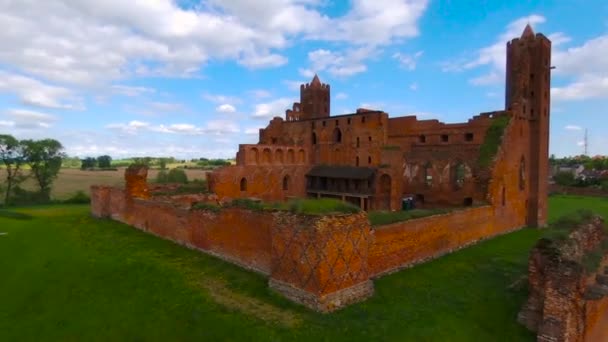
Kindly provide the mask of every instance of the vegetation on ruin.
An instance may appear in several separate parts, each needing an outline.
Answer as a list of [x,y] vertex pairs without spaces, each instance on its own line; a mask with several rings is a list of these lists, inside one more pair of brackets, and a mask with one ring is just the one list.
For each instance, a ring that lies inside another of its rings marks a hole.
[[584,208],[563,215],[549,225],[545,230],[543,237],[548,240],[556,242],[560,242],[566,240],[570,233],[581,224],[589,220],[593,216],[593,212],[588,209]]
[[152,194],[154,196],[170,196],[181,195],[194,194],[209,193],[208,186],[206,180],[196,179],[186,184],[179,184],[176,188],[157,191],[153,191]]
[[192,205],[191,210],[200,210],[216,212],[216,213],[220,211],[221,209],[219,205],[215,204],[202,202],[199,202]]
[[492,122],[487,131],[479,151],[478,164],[480,167],[485,168],[490,167],[493,160],[500,146],[505,129],[508,125],[510,120],[510,116],[499,116],[492,118]]
[[[375,295],[368,300],[331,314],[318,314],[292,303],[269,289],[265,277],[113,221],[91,218],[88,206],[46,206],[0,211],[0,327],[0,341],[91,341],[138,340],[143,341],[242,340],[244,335],[250,341],[354,341],[535,341],[535,336],[516,322],[516,316],[527,297],[526,286],[514,286],[526,275],[529,251],[542,234],[543,230],[525,229],[487,241],[433,261],[375,280]],[[556,216],[587,208],[608,217],[608,199],[556,196],[550,199],[550,220],[554,223]]]
[[361,211],[359,207],[352,204],[335,199],[325,198],[313,199],[315,198],[307,198],[305,199],[295,199],[288,202],[288,208],[291,212],[300,214],[317,215],[323,215],[339,213],[346,214],[353,213],[357,213]]
[[368,217],[370,222],[372,226],[379,226],[404,221],[446,213],[450,211],[449,209],[411,209],[413,210],[399,211],[372,211],[368,213]]
[[357,213],[361,211],[359,207],[352,204],[335,199],[327,198],[308,198],[292,199],[285,203],[267,203],[257,200],[245,198],[238,199],[234,199],[230,204],[226,206],[233,207],[237,207],[256,211],[263,210],[278,210],[289,211],[293,213],[309,215],[318,215],[341,214]]

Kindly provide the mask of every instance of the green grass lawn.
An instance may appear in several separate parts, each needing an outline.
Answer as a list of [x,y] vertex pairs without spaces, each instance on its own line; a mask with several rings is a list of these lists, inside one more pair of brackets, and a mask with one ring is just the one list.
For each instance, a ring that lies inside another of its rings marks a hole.
[[[0,211],[0,341],[221,341],[228,340],[317,341],[383,341],[534,341],[534,336],[516,323],[516,315],[526,297],[526,287],[509,288],[525,275],[528,252],[542,232],[530,229],[506,235],[425,264],[375,280],[376,293],[373,298],[335,313],[326,315],[318,314],[292,303],[269,290],[264,277],[115,222],[90,218],[87,206],[51,206],[18,209],[19,215]],[[550,214],[552,221],[561,214],[581,208],[591,209],[608,217],[608,199],[554,196],[550,201]]]

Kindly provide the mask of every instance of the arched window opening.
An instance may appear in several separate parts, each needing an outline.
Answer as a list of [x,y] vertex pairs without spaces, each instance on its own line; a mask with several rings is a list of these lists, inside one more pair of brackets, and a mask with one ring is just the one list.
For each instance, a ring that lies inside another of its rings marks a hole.
[[342,139],[342,135],[340,130],[339,128],[335,128],[333,132],[333,142],[336,143],[341,143]]
[[526,175],[525,172],[526,172],[525,167],[525,160],[523,156],[522,157],[520,162],[519,175],[519,187],[522,192],[525,188]]
[[317,140],[316,133],[313,132],[312,135],[312,143],[313,145],[317,144]]
[[368,164],[371,165],[372,161],[372,159],[370,155],[368,158]]
[[502,191],[502,206],[505,206],[506,202],[506,191],[504,186],[503,184]]
[[420,135],[419,138],[419,142],[421,143],[425,143],[426,141],[426,136],[424,135]]
[[424,166],[423,171],[423,182],[424,180],[426,186],[430,188],[433,184],[432,165],[429,163],[428,163]]
[[359,148],[360,146],[360,139],[358,136],[356,139],[356,147]]
[[240,182],[240,191],[247,191],[247,182],[246,178],[242,178]]
[[288,175],[286,175],[285,177],[284,175],[283,182],[283,190],[285,191],[289,190],[289,181],[290,179]]
[[464,184],[465,180],[465,175],[466,171],[465,166],[463,163],[459,162],[453,168],[453,184],[456,189],[457,189],[461,188]]
[[356,166],[359,166],[359,158],[357,155],[356,160]]

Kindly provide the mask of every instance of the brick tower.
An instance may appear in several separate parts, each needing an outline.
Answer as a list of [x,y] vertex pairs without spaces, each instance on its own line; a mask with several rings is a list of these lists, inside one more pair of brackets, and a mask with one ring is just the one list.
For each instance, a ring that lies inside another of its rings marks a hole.
[[525,136],[527,143],[527,150],[522,159],[520,171],[525,179],[528,193],[527,206],[527,225],[534,227],[546,226],[547,217],[548,175],[549,142],[551,49],[551,41],[542,34],[535,34],[531,27],[527,25],[521,37],[507,43],[506,76],[506,86],[505,103],[506,109],[514,111],[514,116],[526,121],[527,127]]
[[327,84],[322,84],[316,74],[310,84],[302,84],[300,87],[300,101],[302,110],[302,114],[300,115],[300,119],[309,119],[329,117],[330,113],[330,86]]

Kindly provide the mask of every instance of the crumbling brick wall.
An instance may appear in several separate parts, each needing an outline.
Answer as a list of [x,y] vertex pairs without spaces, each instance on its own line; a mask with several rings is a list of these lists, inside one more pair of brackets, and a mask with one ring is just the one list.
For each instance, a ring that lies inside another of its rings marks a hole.
[[608,312],[608,259],[608,253],[604,254],[598,269],[590,269],[583,260],[591,253],[598,250],[608,238],[602,219],[596,216],[589,222],[582,224],[568,234],[564,241],[545,239],[541,239],[531,251],[528,270],[529,274],[529,297],[518,317],[519,322],[537,333],[539,341],[575,342],[594,341],[591,337],[595,334],[596,325]]

